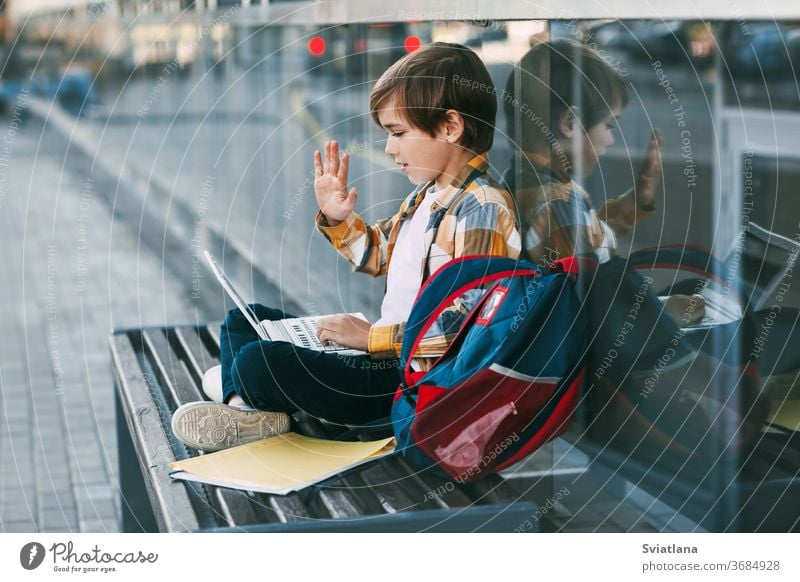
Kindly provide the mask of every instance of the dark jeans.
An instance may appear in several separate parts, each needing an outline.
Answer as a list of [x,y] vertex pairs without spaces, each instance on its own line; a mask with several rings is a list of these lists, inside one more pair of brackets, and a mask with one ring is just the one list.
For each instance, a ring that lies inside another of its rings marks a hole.
[[[302,410],[315,417],[339,424],[363,424],[390,414],[393,397],[401,378],[397,360],[374,360],[369,356],[345,356],[301,348],[286,342],[262,341],[237,308],[231,310],[221,328],[220,340],[223,395],[225,400],[234,393],[238,393],[247,404],[257,409],[290,413]],[[260,320],[276,320],[293,317],[278,310],[254,303],[252,308]]]
[[[758,361],[760,374],[764,376],[797,371],[800,367],[800,351],[795,348],[800,342],[800,330],[798,310],[790,307],[754,312],[752,318],[708,328],[691,328],[681,332],[677,322],[662,309],[647,281],[637,272],[628,268],[625,260],[616,257],[600,265],[588,291],[591,348],[594,364],[619,387],[634,368],[639,371],[656,369],[667,350],[674,352],[669,361],[677,361],[697,350],[724,361],[729,365],[738,366],[750,361]],[[687,291],[680,289],[670,289],[669,293]]]

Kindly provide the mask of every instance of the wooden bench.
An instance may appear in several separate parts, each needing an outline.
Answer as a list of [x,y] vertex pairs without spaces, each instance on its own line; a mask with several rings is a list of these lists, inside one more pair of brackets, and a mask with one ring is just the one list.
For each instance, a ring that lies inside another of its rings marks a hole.
[[[395,455],[353,470],[319,485],[285,496],[247,492],[170,479],[168,463],[199,454],[176,440],[170,431],[172,412],[183,403],[204,399],[200,386],[203,371],[218,363],[219,351],[218,325],[118,330],[110,335],[110,346],[115,374],[122,517],[123,531],[385,531],[531,531],[555,529],[564,512],[551,511],[541,520],[534,519],[538,506],[548,499],[551,483],[540,475],[526,481],[515,479],[513,484],[496,475],[478,482],[459,486],[438,477],[412,470],[402,459]],[[300,413],[293,417],[293,430],[315,437],[333,438],[347,427],[330,426]]]

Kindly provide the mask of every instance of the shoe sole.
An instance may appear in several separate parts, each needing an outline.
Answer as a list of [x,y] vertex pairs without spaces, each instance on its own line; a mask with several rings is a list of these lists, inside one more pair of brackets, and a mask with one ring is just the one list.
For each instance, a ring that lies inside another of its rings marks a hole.
[[172,417],[172,431],[176,438],[188,446],[207,452],[213,452],[284,433],[289,430],[289,417],[286,413],[243,410],[223,404],[211,402],[196,402],[181,406]]

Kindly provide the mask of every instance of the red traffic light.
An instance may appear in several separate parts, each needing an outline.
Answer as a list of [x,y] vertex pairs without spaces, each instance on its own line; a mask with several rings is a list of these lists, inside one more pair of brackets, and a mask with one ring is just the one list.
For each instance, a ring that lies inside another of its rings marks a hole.
[[322,56],[325,52],[326,47],[324,39],[320,36],[315,36],[310,39],[308,43],[308,49],[311,54],[315,56]]
[[419,37],[414,35],[410,35],[405,39],[404,46],[405,50],[409,53],[413,52],[417,50],[422,46],[422,42]]

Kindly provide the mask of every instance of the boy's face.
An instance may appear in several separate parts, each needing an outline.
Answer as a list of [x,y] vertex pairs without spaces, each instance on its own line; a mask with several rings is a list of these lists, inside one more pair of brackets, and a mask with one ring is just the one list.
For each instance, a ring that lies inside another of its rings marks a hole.
[[[615,105],[606,118],[585,130],[578,129],[573,138],[579,140],[578,150],[581,154],[581,177],[588,177],[595,169],[607,148],[614,144],[613,130],[615,130],[620,111],[620,105]],[[577,171],[578,166],[573,158],[575,153],[571,139],[567,138],[561,138],[561,146],[571,163],[573,171]]]
[[616,106],[608,116],[600,122],[594,125],[584,132],[582,137],[583,165],[583,175],[588,176],[593,172],[607,148],[614,144],[614,139],[613,132],[616,128],[617,121],[620,113],[619,106]]
[[444,130],[438,130],[436,136],[432,136],[420,129],[411,125],[394,106],[394,101],[391,102],[379,112],[378,118],[381,125],[388,133],[385,152],[392,157],[413,184],[421,184],[434,179],[441,188],[453,179],[448,168],[453,156],[454,145],[445,139]]

